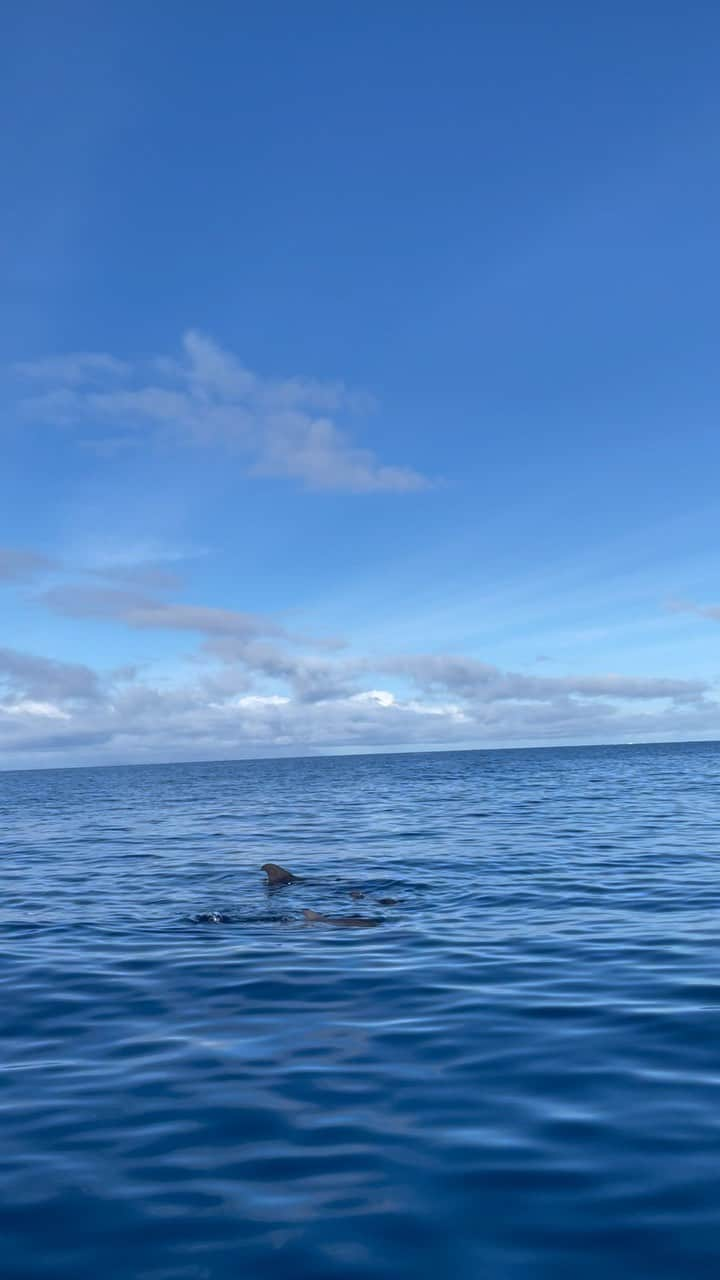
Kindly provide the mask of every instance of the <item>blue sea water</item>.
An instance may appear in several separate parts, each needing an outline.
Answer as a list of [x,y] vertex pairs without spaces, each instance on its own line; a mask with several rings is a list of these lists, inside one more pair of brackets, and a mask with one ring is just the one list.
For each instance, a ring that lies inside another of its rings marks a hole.
[[[500,751],[0,773],[2,1000],[0,1008],[0,1270],[4,1280],[312,1280],[447,1277],[522,1280],[717,1276],[720,1250],[720,744]],[[303,922],[302,909],[380,917],[377,928],[347,931]],[[269,891],[258,868],[266,859],[291,866],[304,880]]]

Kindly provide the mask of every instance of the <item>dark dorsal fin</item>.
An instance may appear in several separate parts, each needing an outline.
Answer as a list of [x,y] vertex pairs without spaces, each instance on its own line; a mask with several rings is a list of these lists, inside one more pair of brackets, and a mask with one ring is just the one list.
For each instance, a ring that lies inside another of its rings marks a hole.
[[276,864],[271,863],[267,863],[262,866],[261,870],[265,871],[269,884],[273,886],[291,883],[299,879],[292,872]]

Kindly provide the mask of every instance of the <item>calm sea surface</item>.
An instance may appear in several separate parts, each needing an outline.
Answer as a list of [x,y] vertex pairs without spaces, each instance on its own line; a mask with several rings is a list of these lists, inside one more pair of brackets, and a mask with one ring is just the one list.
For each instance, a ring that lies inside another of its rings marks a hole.
[[[3,992],[0,1008],[0,1271],[4,1280],[305,1280],[443,1277],[532,1280],[717,1277],[720,1266],[720,744],[289,760],[0,774],[0,916]],[[347,931],[303,923],[302,909],[383,917],[379,928]],[[303,874],[304,882],[270,892],[258,867],[270,859]]]

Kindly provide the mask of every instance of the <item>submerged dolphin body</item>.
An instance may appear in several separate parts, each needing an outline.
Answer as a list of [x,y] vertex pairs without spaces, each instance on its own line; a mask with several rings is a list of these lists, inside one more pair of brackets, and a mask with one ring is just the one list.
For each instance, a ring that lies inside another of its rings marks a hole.
[[[377,904],[383,906],[393,906],[398,904],[399,900],[391,897],[381,897],[376,900]],[[365,891],[358,889],[354,889],[350,891],[350,896],[354,899],[361,899],[366,896]]]
[[309,909],[304,909],[303,915],[306,922],[327,924],[335,927],[352,928],[373,927],[380,924],[382,920],[359,917],[330,917]]
[[[305,910],[304,915],[307,921],[331,924],[340,927],[371,927],[380,923],[380,920],[360,917],[328,917],[310,910]],[[274,888],[284,886],[301,881],[302,877],[297,876],[289,870],[277,864],[268,862],[262,865],[261,870],[266,873],[268,888]],[[387,906],[396,906],[399,900],[389,897],[385,897],[377,899],[378,905]],[[366,895],[366,891],[358,888],[352,888],[349,892],[352,899],[363,899]]]
[[295,882],[299,879],[290,871],[276,864],[270,863],[265,863],[261,868],[267,875],[268,884],[272,887],[289,884]]

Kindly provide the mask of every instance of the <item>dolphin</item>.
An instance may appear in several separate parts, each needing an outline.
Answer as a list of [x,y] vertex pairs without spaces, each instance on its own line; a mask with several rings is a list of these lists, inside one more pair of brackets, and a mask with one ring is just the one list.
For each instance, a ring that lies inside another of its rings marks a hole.
[[269,886],[274,887],[289,884],[295,882],[299,879],[290,871],[276,864],[267,862],[260,869],[266,873]]
[[362,927],[373,927],[380,924],[382,920],[354,916],[352,917],[330,917],[309,909],[304,909],[303,915],[306,922],[311,923],[319,923],[331,925],[337,927],[351,928]]
[[[391,897],[382,897],[376,900],[378,905],[385,906],[392,906],[397,905],[399,900]],[[350,892],[350,896],[354,899],[361,899],[365,897],[365,891],[358,889],[352,889]]]

